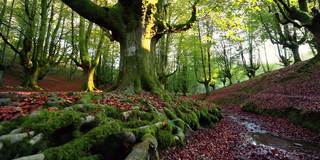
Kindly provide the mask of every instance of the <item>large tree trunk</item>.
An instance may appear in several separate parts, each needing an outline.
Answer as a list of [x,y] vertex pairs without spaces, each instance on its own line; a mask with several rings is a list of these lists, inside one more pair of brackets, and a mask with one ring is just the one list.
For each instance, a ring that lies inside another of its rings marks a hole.
[[311,33],[312,33],[314,37],[315,45],[317,52],[316,56],[308,62],[308,64],[304,67],[303,68],[303,69],[307,67],[308,69],[308,66],[311,66],[315,64],[320,62],[320,33],[319,26],[320,28],[320,23],[317,23],[317,25],[315,25],[312,27],[308,28]]
[[132,88],[135,92],[140,92],[141,90],[150,91],[154,93],[161,94],[164,92],[156,74],[156,67],[153,63],[155,56],[151,50],[154,50],[157,41],[155,41],[151,44],[151,40],[166,33],[176,33],[189,29],[196,20],[196,8],[197,0],[193,5],[190,19],[185,23],[177,25],[170,25],[166,24],[165,20],[161,19],[161,12],[158,7],[164,7],[164,1],[154,0],[119,0],[114,6],[102,7],[89,0],[61,0],[66,4],[82,16],[99,25],[106,29],[110,30],[112,38],[120,43],[120,60],[119,75],[117,85],[117,89],[128,89]]
[[139,92],[142,90],[151,91],[155,93],[161,93],[162,89],[160,84],[156,75],[156,67],[153,66],[153,59],[154,55],[151,51],[151,39],[144,31],[143,27],[138,27],[135,31],[125,34],[124,38],[120,40],[120,70],[118,80],[118,89],[124,89],[133,88],[135,92]]

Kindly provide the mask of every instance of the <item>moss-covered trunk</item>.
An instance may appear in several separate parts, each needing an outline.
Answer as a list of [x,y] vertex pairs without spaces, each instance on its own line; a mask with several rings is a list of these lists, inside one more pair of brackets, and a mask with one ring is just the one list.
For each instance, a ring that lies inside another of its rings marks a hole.
[[132,88],[136,92],[143,90],[159,94],[164,92],[156,74],[156,67],[154,64],[155,56],[153,55],[156,42],[163,34],[181,32],[190,29],[196,18],[196,5],[198,2],[197,0],[192,6],[190,19],[185,23],[174,25],[170,25],[161,16],[165,13],[161,9],[166,5],[164,1],[154,0],[118,0],[115,5],[102,7],[91,1],[85,0],[79,0],[75,1],[69,0],[61,0],[66,4],[83,17],[111,31],[111,39],[120,43],[120,61],[119,74],[117,84],[117,89],[128,89]]
[[24,77],[23,81],[22,86],[25,87],[38,90],[42,90],[40,86],[39,88],[38,82],[38,78],[41,71],[41,68],[37,67],[36,67],[29,69],[25,68],[24,71]]
[[84,88],[84,90],[91,92],[93,92],[95,89],[96,91],[96,89],[95,85],[94,80],[95,75],[96,67],[91,67],[89,68],[84,70],[84,73],[86,78],[83,86]]
[[150,39],[143,30],[144,29],[139,27],[135,31],[126,34],[124,38],[120,42],[120,54],[121,58],[120,65],[120,69],[118,81],[118,88],[123,89],[134,88],[134,91],[137,92],[144,90],[151,91],[155,93],[161,93],[162,89],[160,84],[156,75],[156,71],[154,65],[153,59],[154,57],[153,52],[151,52],[151,37]]

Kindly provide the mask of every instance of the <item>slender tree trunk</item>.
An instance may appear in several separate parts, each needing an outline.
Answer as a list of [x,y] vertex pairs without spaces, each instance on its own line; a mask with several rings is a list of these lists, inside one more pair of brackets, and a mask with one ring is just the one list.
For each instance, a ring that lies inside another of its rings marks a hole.
[[208,82],[205,82],[204,85],[206,91],[206,95],[210,95],[210,87]]
[[96,67],[91,67],[88,69],[86,69],[84,73],[85,73],[86,80],[85,81],[84,85],[84,89],[86,89],[86,90],[91,92],[95,90],[96,90],[94,79],[95,75]]
[[[11,4],[10,12],[9,21],[8,25],[11,26],[12,20],[13,15],[14,7],[15,0],[13,0]],[[2,51],[3,52],[2,55],[3,53],[2,58],[2,64],[6,63],[5,62],[6,57],[5,53],[6,55],[6,49],[7,45],[8,44],[4,43]],[[7,27],[6,34],[6,36],[9,36],[10,28],[11,27]],[[1,22],[1,18],[0,20]]]
[[290,48],[293,54],[294,59],[294,63],[296,63],[301,62],[301,58],[299,52],[299,47],[300,46],[296,45],[291,47]]
[[266,62],[267,71],[269,72],[270,71],[270,67],[268,58],[267,53],[266,44],[264,44],[264,54]]
[[228,78],[229,80],[229,85],[231,86],[233,84],[232,79],[233,78]]

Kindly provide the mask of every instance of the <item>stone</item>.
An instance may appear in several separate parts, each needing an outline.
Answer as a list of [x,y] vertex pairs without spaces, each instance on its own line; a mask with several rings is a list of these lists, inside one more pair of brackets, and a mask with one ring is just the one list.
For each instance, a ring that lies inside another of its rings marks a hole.
[[8,105],[11,101],[11,99],[9,98],[0,98],[0,106]]

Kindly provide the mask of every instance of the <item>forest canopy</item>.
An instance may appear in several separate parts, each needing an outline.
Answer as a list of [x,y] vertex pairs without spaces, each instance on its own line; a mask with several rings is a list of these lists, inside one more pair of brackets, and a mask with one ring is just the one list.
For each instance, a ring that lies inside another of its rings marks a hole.
[[[22,86],[37,89],[43,89],[38,85],[38,81],[44,79],[51,72],[62,66],[70,73],[70,77],[79,70],[84,71],[83,90],[93,91],[102,86],[111,85],[113,89],[128,89],[136,92],[149,91],[162,95],[166,90],[184,94],[204,91],[208,93],[213,89],[239,82],[265,72],[305,60],[318,54],[319,48],[319,23],[319,1],[293,0],[288,1],[278,0],[220,0],[216,1],[204,0],[173,1],[161,0],[137,0],[133,1],[119,0],[94,0],[61,0],[5,0],[1,2],[0,20],[1,30],[1,68],[5,68],[14,64],[20,64],[23,71],[23,79]],[[300,47],[304,48],[302,54]]]

